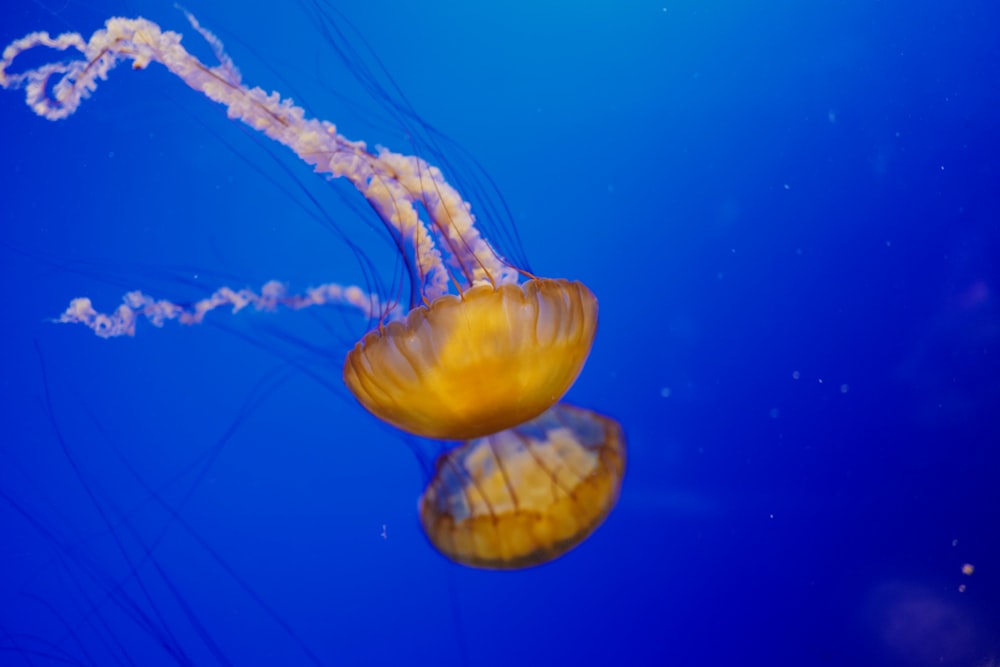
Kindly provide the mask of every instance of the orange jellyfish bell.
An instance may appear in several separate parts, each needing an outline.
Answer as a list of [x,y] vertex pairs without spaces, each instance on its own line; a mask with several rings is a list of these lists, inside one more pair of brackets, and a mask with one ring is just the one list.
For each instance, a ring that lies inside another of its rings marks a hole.
[[364,407],[381,419],[411,433],[430,438],[448,440],[469,439],[503,431],[536,417],[556,403],[576,380],[590,352],[597,324],[597,300],[581,282],[534,278],[522,284],[478,285],[457,296],[448,294],[410,312],[404,321],[392,322],[367,334],[346,356],[344,382]]
[[432,545],[446,557],[461,564],[492,569],[515,569],[546,563],[567,552],[588,537],[611,511],[617,500],[625,469],[625,440],[620,426],[615,420],[581,408],[559,403],[536,419],[502,432],[470,441],[441,455],[436,462],[434,475],[419,500],[419,516],[424,531]]

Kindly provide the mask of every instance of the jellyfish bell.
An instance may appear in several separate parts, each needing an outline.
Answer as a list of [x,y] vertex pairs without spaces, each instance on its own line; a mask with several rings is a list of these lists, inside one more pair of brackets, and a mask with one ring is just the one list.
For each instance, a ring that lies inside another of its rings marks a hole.
[[595,412],[560,402],[535,419],[495,434],[476,438],[440,455],[436,461],[434,474],[420,498],[418,511],[423,531],[433,546],[450,560],[469,566],[491,569],[517,569],[547,563],[579,545],[602,523],[617,502],[625,469],[625,439],[619,422]]
[[360,403],[375,416],[408,432],[433,439],[450,440],[477,438],[509,429],[539,416],[565,395],[581,371],[593,343],[597,317],[597,301],[583,284],[565,280],[533,279],[523,284],[477,285],[458,296],[448,295],[410,311],[405,319],[371,331],[348,353],[344,368],[344,382]]

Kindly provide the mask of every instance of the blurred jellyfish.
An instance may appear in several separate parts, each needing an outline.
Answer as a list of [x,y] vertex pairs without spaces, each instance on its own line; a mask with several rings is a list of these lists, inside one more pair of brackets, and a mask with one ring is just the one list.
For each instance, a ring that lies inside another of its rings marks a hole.
[[471,440],[440,455],[435,464],[435,472],[419,501],[420,522],[431,544],[453,561],[482,568],[509,569],[540,564],[554,559],[579,544],[602,522],[617,501],[625,467],[625,442],[619,423],[594,412],[560,403],[537,418],[503,432]]
[[877,639],[878,647],[892,663],[912,667],[935,665],[973,665],[981,651],[977,625],[970,608],[960,596],[919,584],[901,581],[888,581],[878,585],[870,592],[861,611],[868,631]]

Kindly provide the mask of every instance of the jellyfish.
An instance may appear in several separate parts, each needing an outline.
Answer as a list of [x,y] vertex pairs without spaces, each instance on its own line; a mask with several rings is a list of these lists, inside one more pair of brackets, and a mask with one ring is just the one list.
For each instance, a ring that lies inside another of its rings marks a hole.
[[[0,86],[23,89],[30,109],[43,118],[56,121],[71,116],[118,64],[129,61],[137,71],[157,62],[193,89],[226,108],[228,115],[286,147],[320,174],[349,181],[377,213],[407,263],[417,296],[405,305],[355,286],[326,283],[294,295],[278,282],[268,282],[258,291],[225,287],[197,302],[182,305],[133,290],[113,313],[99,313],[87,297],[75,298],[57,321],[84,324],[103,337],[135,335],[137,322],[198,324],[215,309],[299,309],[329,305],[350,307],[376,323],[345,355],[342,381],[358,403],[382,422],[420,438],[461,443],[441,454],[420,501],[420,521],[431,544],[452,561],[480,567],[507,569],[547,563],[582,542],[601,522],[617,501],[624,469],[624,441],[619,424],[594,412],[560,403],[582,370],[592,346],[597,327],[597,299],[590,290],[577,280],[538,277],[508,260],[481,234],[469,204],[444,178],[442,172],[419,157],[403,155],[344,137],[333,123],[312,118],[289,98],[247,85],[219,39],[185,11],[189,24],[208,42],[219,64],[209,67],[183,48],[181,35],[142,18],[111,18],[86,41],[80,34],[33,32],[7,46],[0,60]],[[37,47],[78,51],[83,57],[16,72],[12,66],[20,55]]]
[[624,437],[620,426],[614,419],[561,402],[533,420],[499,433],[471,440],[440,455],[435,464],[435,474],[419,499],[419,517],[427,538],[439,551],[457,563],[493,569],[512,569],[548,562],[577,545],[599,525],[617,501],[625,466]]
[[[442,440],[474,438],[499,432],[540,415],[564,396],[581,371],[592,346],[597,324],[597,301],[593,293],[580,282],[536,277],[510,264],[480,235],[468,203],[445,181],[440,170],[421,159],[381,149],[372,153],[363,142],[347,140],[332,123],[310,118],[289,99],[246,86],[219,39],[186,14],[192,26],[207,40],[220,64],[209,68],[181,46],[181,36],[144,19],[112,18],[86,41],[77,32],[52,37],[43,31],[30,34],[8,45],[0,62],[0,86],[25,89],[27,104],[40,116],[54,121],[70,116],[120,62],[129,61],[136,70],[158,62],[192,88],[226,107],[228,114],[287,147],[318,172],[350,181],[374,208],[403,248],[411,249],[421,301],[402,318],[380,323],[348,352],[344,364],[343,381],[361,405],[378,418],[412,434]],[[20,54],[38,46],[81,52],[83,59],[49,64],[17,74],[9,70]],[[427,221],[421,219],[417,208],[427,211]]]

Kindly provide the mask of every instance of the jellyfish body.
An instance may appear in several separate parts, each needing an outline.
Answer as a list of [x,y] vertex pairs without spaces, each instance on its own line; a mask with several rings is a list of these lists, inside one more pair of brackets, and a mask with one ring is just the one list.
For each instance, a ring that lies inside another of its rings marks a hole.
[[369,333],[348,353],[344,369],[344,382],[363,406],[379,418],[408,432],[435,439],[452,440],[475,438],[512,428],[541,414],[562,397],[577,378],[590,351],[596,327],[597,303],[592,293],[580,283],[563,280],[533,279],[521,285],[475,286],[459,296],[444,295],[427,306],[412,310],[405,319]]
[[588,537],[616,504],[625,469],[625,439],[617,421],[594,412],[562,403],[556,405],[537,418],[505,431],[470,441],[441,455],[435,463],[435,473],[419,501],[419,515],[423,530],[434,547],[451,560],[470,566],[494,569],[516,569],[545,563],[567,552]]

